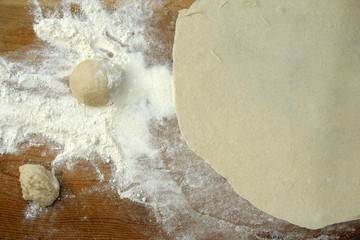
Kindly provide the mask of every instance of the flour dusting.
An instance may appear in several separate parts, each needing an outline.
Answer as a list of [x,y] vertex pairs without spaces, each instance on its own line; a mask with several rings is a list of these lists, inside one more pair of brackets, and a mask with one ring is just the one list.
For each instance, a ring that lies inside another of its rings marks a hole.
[[46,208],[39,207],[36,203],[32,202],[30,202],[25,211],[25,215],[26,219],[34,219],[38,216],[42,214],[46,214],[48,211],[48,209]]
[[[105,8],[101,1],[83,0],[63,0],[61,5],[52,12],[45,12],[37,1],[33,1],[34,30],[38,38],[44,40],[44,47],[40,50],[32,50],[22,61],[12,61],[0,56],[0,154],[19,152],[18,145],[35,135],[43,137],[45,141],[53,141],[62,146],[63,150],[57,155],[52,163],[53,171],[62,165],[66,165],[70,172],[77,158],[85,158],[91,162],[98,155],[107,163],[113,165],[115,170],[109,183],[114,185],[120,198],[127,198],[145,205],[153,210],[158,222],[173,239],[205,239],[209,238],[228,239],[304,239],[309,232],[299,230],[289,233],[286,223],[275,219],[251,206],[248,202],[239,197],[225,180],[213,171],[210,167],[187,148],[177,126],[172,93],[172,74],[168,66],[156,64],[145,64],[145,53],[150,51],[149,41],[146,32],[146,23],[152,19],[153,13],[149,8],[160,8],[165,4],[169,4],[170,0],[156,1],[145,0],[127,1],[119,1],[110,11]],[[72,96],[68,86],[68,78],[75,65],[89,58],[106,59],[112,63],[123,66],[125,75],[118,92],[112,95],[109,105],[102,107],[89,107],[80,103]],[[26,219],[35,219],[38,214],[46,214],[46,210],[42,210],[30,204],[25,213]],[[337,239],[332,233],[343,225],[337,225],[324,230],[318,235],[318,239]],[[103,182],[105,178],[98,166],[93,164],[99,181]],[[75,5],[78,10],[75,15],[70,8]],[[344,229],[350,233],[353,229]]]

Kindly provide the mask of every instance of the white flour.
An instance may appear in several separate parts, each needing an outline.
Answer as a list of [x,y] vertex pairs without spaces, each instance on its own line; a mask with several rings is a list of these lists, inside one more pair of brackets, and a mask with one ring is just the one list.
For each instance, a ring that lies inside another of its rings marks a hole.
[[[112,182],[116,182],[117,191],[120,197],[127,198],[143,203],[152,208],[159,222],[171,237],[178,239],[204,239],[215,236],[220,239],[245,238],[252,235],[261,240],[265,236],[271,236],[275,239],[303,239],[306,233],[287,233],[282,226],[283,222],[276,220],[252,207],[234,193],[230,185],[186,147],[177,127],[175,119],[171,82],[171,71],[165,66],[158,65],[146,67],[144,61],[144,52],[150,49],[146,37],[144,23],[152,17],[152,12],[146,9],[147,4],[158,5],[169,3],[169,1],[127,1],[116,7],[116,10],[108,11],[97,1],[64,0],[58,11],[44,14],[36,0],[33,12],[35,20],[34,29],[38,37],[48,43],[42,50],[30,52],[24,61],[10,61],[0,56],[0,153],[17,153],[19,144],[34,135],[41,136],[48,141],[53,141],[63,146],[63,151],[53,160],[53,169],[65,163],[70,172],[74,164],[73,159],[80,158],[92,159],[94,155],[101,156],[108,164],[114,164],[115,170]],[[125,78],[120,88],[120,92],[111,99],[112,104],[104,107],[88,107],[78,103],[72,95],[66,82],[74,66],[87,58],[102,58],[107,58],[114,63],[123,65],[125,69]],[[39,210],[30,205],[25,213],[26,218],[35,219]],[[80,13],[76,15],[71,13],[70,4],[78,4]],[[328,228],[319,239],[337,239],[325,236],[337,228]],[[105,179],[103,173],[94,165],[101,182]],[[36,55],[40,60],[33,60]],[[155,132],[161,132],[160,137]],[[269,227],[264,229],[264,223]]]
[[25,213],[25,217],[28,219],[34,219],[40,214],[45,214],[49,211],[48,210],[47,208],[43,208],[39,207],[36,203],[32,202],[30,202],[26,209]]

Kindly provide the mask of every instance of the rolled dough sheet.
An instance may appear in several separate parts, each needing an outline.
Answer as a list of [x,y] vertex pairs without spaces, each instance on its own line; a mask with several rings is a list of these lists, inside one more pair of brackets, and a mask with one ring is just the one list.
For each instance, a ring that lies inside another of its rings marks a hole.
[[175,42],[173,50],[176,111],[181,131],[189,147],[229,181],[238,194],[260,209],[276,217],[304,227],[315,229],[336,223],[360,218],[360,0],[304,0],[300,1],[290,0],[201,0],[194,3],[190,9],[180,11],[176,26]]

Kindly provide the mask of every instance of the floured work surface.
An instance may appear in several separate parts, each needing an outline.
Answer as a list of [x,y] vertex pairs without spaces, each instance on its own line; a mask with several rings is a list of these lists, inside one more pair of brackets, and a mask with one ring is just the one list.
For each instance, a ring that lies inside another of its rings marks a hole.
[[272,215],[303,227],[317,229],[332,224],[360,218],[360,71],[360,2],[355,0],[337,1],[322,0],[316,1],[309,0],[299,1],[276,0],[272,1],[204,0],[195,2],[190,9],[181,12],[177,21],[173,55],[174,65],[175,105],[180,127],[187,143],[198,155],[209,162],[212,167],[228,180],[239,194],[259,208]]
[[[108,46],[119,46],[132,31],[144,25],[146,32],[137,32],[138,43],[142,43],[142,38],[151,44],[147,49],[145,60],[149,66],[148,72],[163,79],[170,68],[172,39],[177,10],[189,7],[192,1],[150,1],[155,13],[143,12],[147,8],[139,7],[142,1],[129,1],[132,7],[123,8],[114,1],[105,1],[98,5],[96,1],[69,1],[63,6],[57,7],[60,13],[52,17],[53,7],[42,7],[42,12],[36,7],[27,7],[28,1],[2,1],[0,5],[0,39],[1,71],[5,72],[1,77],[1,107],[0,111],[1,125],[1,151],[10,150],[15,154],[0,154],[0,236],[7,238],[67,238],[160,239],[263,239],[283,238],[296,239],[318,238],[323,239],[352,239],[359,234],[359,222],[340,224],[314,231],[303,229],[276,219],[258,210],[237,195],[226,180],[219,175],[187,148],[180,134],[174,114],[168,117],[165,121],[153,120],[149,123],[150,144],[153,155],[143,155],[135,159],[118,161],[111,150],[109,159],[100,147],[112,135],[121,150],[131,152],[124,141],[137,139],[137,132],[123,141],[117,133],[123,128],[115,124],[129,114],[121,108],[122,112],[87,108],[72,101],[72,96],[66,85],[74,63],[82,61],[83,54],[109,54],[115,61],[120,56],[126,56],[126,51],[116,51]],[[42,164],[48,169],[54,169],[61,185],[60,198],[51,207],[41,210],[22,200],[17,167],[25,163]],[[126,16],[125,12],[133,17],[132,23],[142,23],[132,26],[124,17],[122,26],[108,24]],[[157,94],[149,95],[153,89],[163,93],[161,86],[150,85],[152,90],[143,93],[154,103]],[[100,131],[106,122],[115,128],[111,131]],[[31,128],[35,132],[24,138],[21,133]],[[112,31],[110,35],[99,38],[105,28]],[[82,153],[85,159],[70,157],[73,153]],[[46,137],[37,133],[47,127]],[[133,116],[134,120],[144,120],[142,115]],[[40,1],[40,5],[51,3],[48,1]],[[108,144],[106,149],[117,149]],[[159,102],[159,108],[164,109],[163,105]],[[79,142],[72,142],[76,136]],[[99,17],[103,21],[93,21]],[[113,55],[105,50],[112,50]],[[90,155],[89,149],[95,150]],[[90,29],[95,32],[86,33]],[[54,31],[51,35],[51,25]]]

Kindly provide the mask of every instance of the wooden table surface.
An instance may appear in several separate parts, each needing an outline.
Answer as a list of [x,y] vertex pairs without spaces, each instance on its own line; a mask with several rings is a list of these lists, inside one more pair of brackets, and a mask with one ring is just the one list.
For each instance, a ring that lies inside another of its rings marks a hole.
[[[66,167],[58,169],[56,173],[61,182],[60,200],[46,210],[46,214],[40,214],[41,216],[33,219],[25,218],[24,214],[29,207],[29,203],[23,200],[20,185],[18,180],[19,176],[18,167],[26,163],[41,164],[49,169],[56,154],[61,151],[61,146],[44,142],[34,136],[33,142],[38,141],[36,146],[30,146],[26,142],[19,145],[20,152],[15,155],[8,154],[0,155],[0,238],[11,239],[116,239],[171,239],[156,220],[153,210],[142,204],[136,203],[127,199],[121,199],[108,187],[106,179],[110,179],[111,165],[105,163],[99,159],[97,164],[105,176],[105,181],[99,183],[96,171],[88,161],[78,159],[73,171],[66,171]],[[43,42],[35,36],[33,29],[34,18],[30,13],[28,0],[0,0],[0,55],[12,60],[20,58],[29,50],[41,48]],[[153,46],[153,55],[162,62],[171,62],[171,51],[174,33],[174,24],[169,24],[176,19],[177,11],[183,8],[188,8],[194,0],[167,0],[168,4],[164,8],[154,9],[157,23],[152,26],[151,32],[162,47]],[[352,232],[337,230],[333,233],[343,239],[360,239],[360,221],[354,221],[347,224],[354,229]],[[305,231],[308,238],[320,236],[323,230],[312,231],[295,227],[289,224],[288,231]],[[39,2],[51,8],[56,1],[44,1]],[[104,3],[110,7],[115,0],[109,0]],[[225,239],[219,235],[205,239]],[[266,239],[272,239],[271,234],[260,236]],[[95,187],[103,191],[90,191]]]

